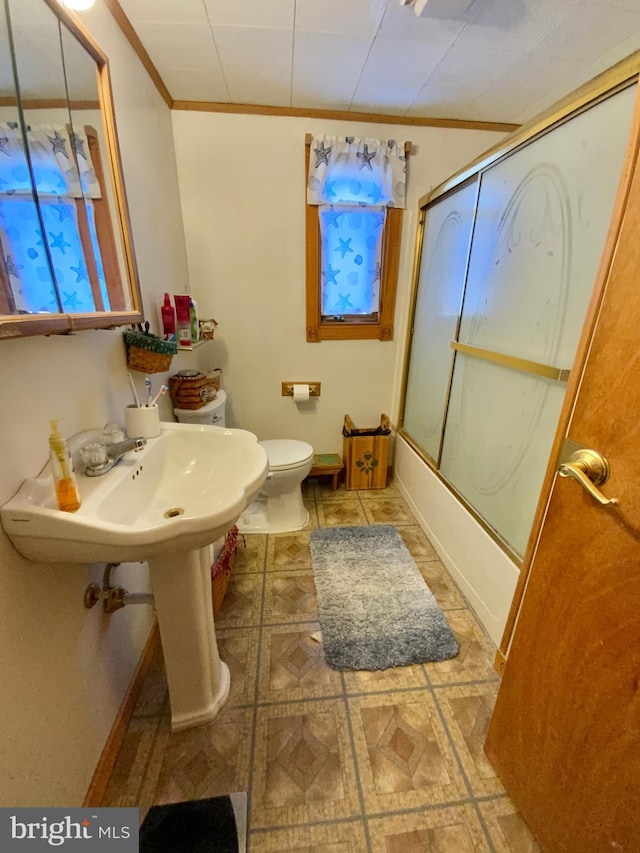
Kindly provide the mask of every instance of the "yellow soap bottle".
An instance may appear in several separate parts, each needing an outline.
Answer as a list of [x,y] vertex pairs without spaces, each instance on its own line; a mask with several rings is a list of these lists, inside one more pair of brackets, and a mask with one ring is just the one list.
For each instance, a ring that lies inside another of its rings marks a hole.
[[50,457],[51,470],[59,509],[63,511],[72,512],[77,511],[81,504],[76,480],[73,470],[72,462],[68,445],[66,441],[59,431],[58,420],[50,420],[51,432],[49,437]]

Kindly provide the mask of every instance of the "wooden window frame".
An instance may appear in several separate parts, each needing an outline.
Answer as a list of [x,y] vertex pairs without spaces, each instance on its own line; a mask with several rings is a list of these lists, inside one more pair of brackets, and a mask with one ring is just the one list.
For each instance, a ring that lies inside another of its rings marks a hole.
[[[306,340],[313,343],[329,340],[371,340],[393,341],[395,308],[403,217],[403,208],[387,208],[382,250],[382,267],[380,287],[379,306],[376,321],[360,319],[352,315],[341,321],[323,319],[321,311],[321,242],[319,206],[307,204],[305,198],[306,264]],[[305,179],[309,172],[310,148],[313,137],[308,133],[305,142]],[[405,153],[407,157],[412,143],[405,143]]]

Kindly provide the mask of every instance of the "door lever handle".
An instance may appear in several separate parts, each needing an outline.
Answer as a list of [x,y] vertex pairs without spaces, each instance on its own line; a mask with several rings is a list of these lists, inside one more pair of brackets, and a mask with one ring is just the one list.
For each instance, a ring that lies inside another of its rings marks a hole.
[[599,452],[588,449],[582,449],[573,453],[567,462],[560,464],[558,472],[561,477],[570,478],[578,481],[601,506],[615,506],[620,502],[615,498],[608,498],[596,487],[603,484],[608,480],[610,471],[608,461]]

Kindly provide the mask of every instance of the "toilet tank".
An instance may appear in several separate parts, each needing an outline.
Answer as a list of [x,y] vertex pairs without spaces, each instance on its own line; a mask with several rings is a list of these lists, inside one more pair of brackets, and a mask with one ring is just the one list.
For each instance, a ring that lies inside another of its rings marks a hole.
[[226,427],[226,394],[224,390],[219,390],[215,399],[207,403],[200,408],[195,410],[178,408],[173,409],[174,414],[179,422],[206,425],[213,425],[222,427]]

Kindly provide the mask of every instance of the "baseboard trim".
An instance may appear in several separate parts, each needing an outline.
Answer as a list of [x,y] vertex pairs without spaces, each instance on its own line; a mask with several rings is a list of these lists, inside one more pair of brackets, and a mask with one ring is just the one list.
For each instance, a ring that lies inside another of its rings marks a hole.
[[126,693],[115,719],[98,762],[91,782],[83,803],[83,807],[100,807],[102,802],[131,718],[144,680],[160,641],[159,629],[157,622],[150,634]]

